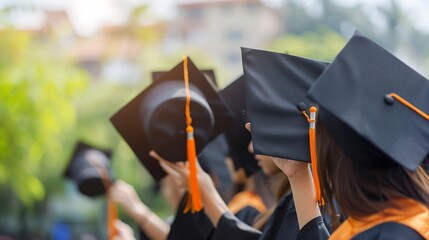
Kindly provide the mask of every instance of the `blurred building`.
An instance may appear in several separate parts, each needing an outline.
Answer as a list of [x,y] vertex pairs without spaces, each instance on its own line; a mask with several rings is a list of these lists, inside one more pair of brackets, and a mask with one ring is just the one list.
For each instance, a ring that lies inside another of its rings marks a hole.
[[275,10],[268,7],[258,0],[195,0],[193,1],[181,2],[178,4],[179,14],[178,18],[171,22],[168,29],[166,42],[171,46],[178,46],[182,45],[194,47],[202,49],[215,61],[217,65],[228,69],[232,75],[239,75],[242,71],[240,47],[265,48],[268,42],[282,33],[284,28],[279,18],[281,18]]

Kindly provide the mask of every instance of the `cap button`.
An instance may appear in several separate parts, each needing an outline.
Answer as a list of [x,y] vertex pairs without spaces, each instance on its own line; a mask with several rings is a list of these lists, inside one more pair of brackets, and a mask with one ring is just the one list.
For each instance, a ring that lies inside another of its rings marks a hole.
[[299,102],[297,105],[297,107],[299,110],[300,111],[305,111],[307,109],[307,105],[303,102]]
[[384,99],[385,103],[389,105],[393,105],[395,101],[395,100],[390,94],[386,94],[384,97]]

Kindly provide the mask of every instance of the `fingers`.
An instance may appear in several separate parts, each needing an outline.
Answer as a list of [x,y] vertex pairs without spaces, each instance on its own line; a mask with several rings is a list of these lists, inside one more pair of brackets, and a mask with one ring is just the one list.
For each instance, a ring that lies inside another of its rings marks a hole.
[[166,173],[174,178],[176,178],[176,179],[181,177],[181,175],[178,171],[173,168],[168,164],[163,161],[159,161],[159,163],[162,168]]
[[159,161],[162,160],[166,161],[166,160],[159,156],[155,151],[151,150],[149,153],[149,155]]
[[174,171],[180,174],[185,176],[189,175],[189,172],[187,168],[183,162],[176,163],[172,163],[166,160],[161,157],[155,152],[153,150],[149,152],[149,155],[158,160],[161,165],[167,173],[171,173],[171,171]]
[[118,235],[114,237],[114,239],[129,240],[135,239],[134,236],[134,234],[132,228],[128,225],[119,220],[115,220],[114,224],[116,228],[118,231]]
[[245,124],[245,128],[250,132],[251,132],[251,123],[249,122]]

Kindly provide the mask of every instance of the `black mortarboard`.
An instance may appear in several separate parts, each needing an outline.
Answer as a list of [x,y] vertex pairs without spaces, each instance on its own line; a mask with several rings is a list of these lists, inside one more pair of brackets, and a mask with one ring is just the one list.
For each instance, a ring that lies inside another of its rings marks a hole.
[[341,147],[349,157],[364,164],[376,167],[389,165],[395,162],[410,170],[415,170],[429,153],[429,116],[427,119],[403,104],[391,93],[395,93],[425,113],[429,113],[429,81],[384,49],[357,31],[333,62],[324,72],[309,91],[309,97],[317,102],[320,106],[320,118]]
[[108,150],[103,150],[81,142],[79,142],[75,148],[71,159],[64,173],[65,177],[69,178],[75,182],[80,192],[85,195],[92,197],[102,194],[106,191],[101,174],[103,174],[102,172],[109,174],[108,178],[103,180],[109,182],[113,179],[110,169],[110,160],[112,152]]
[[255,154],[267,155],[295,160],[310,162],[309,137],[309,123],[301,111],[309,109],[315,103],[308,101],[305,97],[307,91],[329,63],[284,54],[252,49],[242,48],[243,67],[245,76],[246,90],[250,121],[252,125],[252,138]]
[[[214,70],[210,69],[205,69],[207,70],[200,70],[200,72],[202,72],[207,79],[208,80],[216,86],[218,86],[218,84],[216,80]],[[154,81],[160,78],[163,74],[168,73],[167,71],[154,71],[150,74],[152,75],[152,81]]]
[[[156,160],[148,155],[150,150],[157,152],[159,156],[170,161],[185,161],[187,157],[185,107],[186,97],[184,79],[184,67],[182,61],[170,71],[161,76],[115,114],[110,120],[143,164],[157,181],[164,177],[165,173]],[[191,113],[197,152],[201,151],[208,142],[228,127],[232,121],[232,117],[228,109],[215,88],[194,65],[192,61],[188,60],[188,67],[191,102]]]
[[254,158],[254,154],[251,154],[248,149],[248,146],[251,140],[251,134],[245,127],[247,120],[247,107],[245,91],[244,76],[240,76],[239,78],[223,89],[220,93],[223,98],[227,103],[234,117],[234,123],[226,132],[226,137],[229,147],[229,153],[234,163],[235,169],[243,168],[247,176],[250,176],[260,169],[257,162]]

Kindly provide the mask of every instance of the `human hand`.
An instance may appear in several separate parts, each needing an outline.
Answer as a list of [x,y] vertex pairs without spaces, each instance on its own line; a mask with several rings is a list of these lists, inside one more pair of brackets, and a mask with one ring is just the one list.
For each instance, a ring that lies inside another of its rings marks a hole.
[[[185,163],[181,162],[173,163],[166,160],[161,157],[152,150],[149,155],[159,161],[161,166],[168,175],[172,177],[179,186],[184,189],[189,190],[189,171],[188,162]],[[207,189],[215,189],[213,182],[209,175],[203,170],[197,160],[197,174],[198,182],[200,187],[200,191]]]
[[132,228],[128,225],[119,220],[116,220],[114,224],[117,230],[118,230],[118,234],[112,238],[115,240],[135,240],[134,234]]
[[136,220],[137,218],[141,217],[145,217],[150,211],[148,207],[141,201],[137,194],[135,190],[132,186],[125,182],[120,180],[116,180],[109,190],[109,195],[112,201],[118,204],[128,215]]

